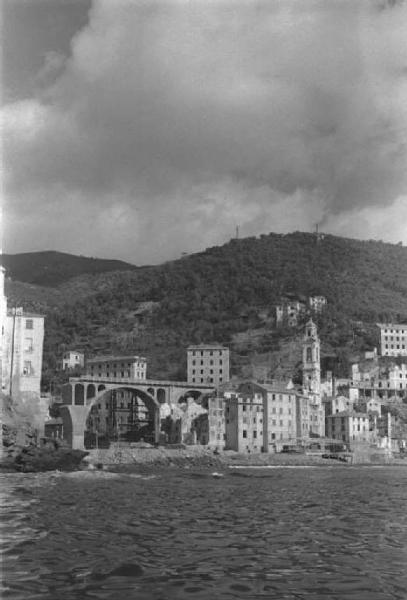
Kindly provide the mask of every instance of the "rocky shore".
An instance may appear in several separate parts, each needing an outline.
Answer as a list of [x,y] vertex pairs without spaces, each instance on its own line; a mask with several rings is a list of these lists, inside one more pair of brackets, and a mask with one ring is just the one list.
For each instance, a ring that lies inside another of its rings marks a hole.
[[145,472],[160,469],[176,469],[209,470],[216,472],[221,472],[237,466],[301,466],[340,465],[346,464],[334,459],[325,459],[320,456],[315,456],[300,454],[240,454],[232,451],[216,452],[208,448],[200,446],[188,446],[184,448],[153,447],[147,448],[135,448],[117,445],[108,449],[90,450],[84,462],[94,468],[104,468],[110,471],[135,472]]
[[35,472],[59,470],[64,471],[69,471],[78,469],[88,452],[69,449],[61,443],[47,438],[41,437],[39,429],[31,424],[36,421],[23,408],[9,398],[2,395],[1,400],[1,433],[0,456],[0,471],[13,472]]

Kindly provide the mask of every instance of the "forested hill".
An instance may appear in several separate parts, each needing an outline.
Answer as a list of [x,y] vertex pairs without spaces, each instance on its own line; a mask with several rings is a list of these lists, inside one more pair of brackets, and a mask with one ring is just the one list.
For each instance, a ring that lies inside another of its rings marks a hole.
[[0,262],[5,268],[8,276],[16,281],[44,286],[54,287],[74,277],[84,274],[92,274],[118,270],[127,270],[136,268],[135,266],[118,260],[110,260],[91,258],[53,251],[44,251],[40,252],[36,252],[16,254],[3,254],[0,258]]
[[[375,322],[392,320],[407,323],[407,248],[373,241],[360,241],[327,235],[318,241],[315,235],[296,232],[288,235],[269,234],[254,238],[239,239],[162,265],[133,270],[74,278],[58,288],[61,299],[49,301],[46,321],[45,370],[51,372],[64,347],[82,346],[88,353],[132,351],[145,353],[149,361],[149,375],[168,377],[183,376],[185,348],[188,344],[204,341],[218,341],[231,345],[234,370],[240,372],[249,365],[261,363],[261,357],[271,356],[302,331],[276,331],[274,325],[274,306],[286,292],[301,295],[321,294],[327,297],[328,309],[318,323],[325,355],[336,355],[343,368],[346,356],[377,343]],[[42,311],[48,299],[37,289]]]

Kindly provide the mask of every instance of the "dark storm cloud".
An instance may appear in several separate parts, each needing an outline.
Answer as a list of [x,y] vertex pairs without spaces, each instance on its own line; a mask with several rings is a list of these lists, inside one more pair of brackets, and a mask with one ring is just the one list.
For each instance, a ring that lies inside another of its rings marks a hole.
[[[43,87],[38,97],[6,106],[5,166],[7,194],[11,207],[11,227],[30,198],[32,231],[41,232],[43,219],[34,217],[44,210],[63,217],[71,236],[59,231],[55,239],[63,240],[67,249],[81,243],[98,249],[92,253],[109,254],[109,247],[123,257],[141,256],[144,262],[224,240],[239,221],[249,235],[267,229],[306,229],[320,219],[334,231],[342,232],[348,222],[359,222],[354,211],[365,211],[362,221],[376,220],[382,206],[395,207],[406,192],[406,156],[407,53],[405,37],[406,7],[398,4],[383,12],[369,2],[181,2],[95,1],[89,16],[89,25],[72,40],[72,56],[64,62],[64,72],[50,85],[46,71],[62,64],[54,54],[42,70]],[[118,234],[113,246],[108,234],[112,221]],[[150,239],[160,239],[160,245],[151,248]],[[85,227],[89,217],[94,219],[93,227]]]

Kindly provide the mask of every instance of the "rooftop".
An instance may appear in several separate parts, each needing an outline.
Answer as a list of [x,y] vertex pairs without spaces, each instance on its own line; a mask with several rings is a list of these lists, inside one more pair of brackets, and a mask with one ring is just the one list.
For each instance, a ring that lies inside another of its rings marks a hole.
[[16,308],[8,308],[7,313],[8,316],[12,316],[14,315],[18,317],[31,318],[40,318],[44,319],[45,315],[37,313],[25,312],[22,308],[18,307]]
[[115,355],[105,355],[103,356],[98,356],[87,359],[87,363],[92,363],[118,361],[133,361],[146,360],[146,358],[141,356],[135,355],[113,356]]
[[349,410],[345,410],[331,415],[328,415],[327,418],[338,417],[350,417],[363,418],[368,419],[368,417],[367,413],[363,413]]
[[206,344],[202,343],[203,344],[189,345],[187,349],[189,350],[200,349],[198,350],[209,349],[215,349],[228,350],[230,349],[225,346],[221,344],[214,343],[210,343]]
[[403,324],[387,323],[377,323],[377,326],[382,329],[385,328],[401,329],[405,329],[407,332],[407,324]]

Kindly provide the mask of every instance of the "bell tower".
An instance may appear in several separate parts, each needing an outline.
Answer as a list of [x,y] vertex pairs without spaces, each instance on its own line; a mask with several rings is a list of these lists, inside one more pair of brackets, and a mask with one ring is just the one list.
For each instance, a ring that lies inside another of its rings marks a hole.
[[305,333],[303,341],[303,389],[315,394],[320,394],[321,389],[320,382],[320,343],[315,323],[310,318],[305,327]]

